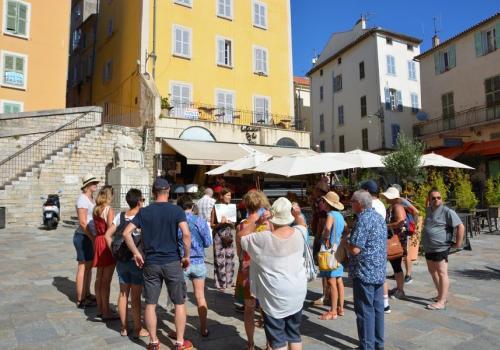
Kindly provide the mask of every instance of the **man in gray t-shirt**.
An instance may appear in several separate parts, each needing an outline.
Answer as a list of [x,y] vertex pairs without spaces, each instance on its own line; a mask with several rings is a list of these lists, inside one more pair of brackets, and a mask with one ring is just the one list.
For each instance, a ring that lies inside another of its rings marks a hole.
[[455,248],[461,247],[462,242],[464,235],[464,225],[458,216],[455,211],[443,205],[441,193],[436,189],[429,190],[429,201],[430,205],[427,209],[423,232],[423,244],[429,273],[430,273],[439,295],[433,299],[434,303],[427,305],[426,309],[433,310],[440,310],[445,309],[446,305],[449,286],[448,271],[448,255],[451,243],[450,234],[452,230],[456,229],[456,238]]

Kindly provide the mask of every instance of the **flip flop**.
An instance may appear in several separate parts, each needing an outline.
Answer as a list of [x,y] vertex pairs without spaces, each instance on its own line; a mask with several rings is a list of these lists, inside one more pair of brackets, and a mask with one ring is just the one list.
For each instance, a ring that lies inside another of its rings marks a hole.
[[337,314],[331,311],[327,311],[329,312],[326,312],[319,317],[320,320],[334,320],[338,318]]
[[147,337],[149,337],[149,333],[146,329],[142,328],[139,332],[134,332],[134,334],[133,339],[137,339]]
[[427,310],[438,311],[446,310],[446,306],[440,307],[436,306],[436,304],[430,304],[426,305],[426,307]]

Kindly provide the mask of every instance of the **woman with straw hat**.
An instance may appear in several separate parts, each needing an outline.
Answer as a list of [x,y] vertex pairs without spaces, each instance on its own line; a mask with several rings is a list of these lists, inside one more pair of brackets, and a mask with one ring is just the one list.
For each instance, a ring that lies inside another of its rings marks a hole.
[[73,241],[76,251],[78,266],[76,276],[76,301],[78,309],[96,305],[95,297],[90,294],[90,286],[92,274],[91,270],[92,268],[94,253],[93,246],[95,231],[92,214],[95,206],[93,195],[97,190],[97,185],[99,181],[93,174],[88,174],[82,178],[81,193],[76,202],[76,208],[79,224],[74,234]]
[[[342,236],[345,226],[344,218],[340,212],[344,209],[344,205],[340,201],[338,194],[332,191],[321,197],[328,209],[327,217],[322,236],[322,243],[328,248],[335,245],[339,247]],[[322,279],[323,283],[324,295],[329,291],[331,303],[331,309],[320,316],[320,320],[332,320],[344,315],[344,287],[342,278],[343,274],[343,267],[341,264],[337,269],[330,271],[320,271],[319,275]]]

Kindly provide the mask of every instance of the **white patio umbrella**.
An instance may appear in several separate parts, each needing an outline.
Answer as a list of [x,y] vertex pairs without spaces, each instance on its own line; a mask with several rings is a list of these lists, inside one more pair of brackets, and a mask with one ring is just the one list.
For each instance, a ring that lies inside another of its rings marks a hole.
[[289,177],[294,176],[321,173],[348,169],[356,167],[354,164],[347,161],[333,158],[330,153],[323,153],[312,155],[309,153],[299,152],[295,154],[278,158],[265,162],[253,169],[254,171],[275,174]]
[[341,160],[347,161],[356,165],[355,168],[373,168],[386,167],[382,162],[383,156],[373,153],[365,151],[358,149],[347,152],[343,153],[332,153],[332,157],[337,157]]
[[474,168],[459,162],[453,160],[432,152],[433,153],[426,154],[421,157],[421,166],[424,167],[432,166],[437,167],[461,168],[466,169],[474,169]]
[[273,157],[271,155],[255,151],[243,157],[227,163],[220,166],[205,173],[208,175],[216,175],[223,174],[229,171],[238,171],[249,170],[268,160]]

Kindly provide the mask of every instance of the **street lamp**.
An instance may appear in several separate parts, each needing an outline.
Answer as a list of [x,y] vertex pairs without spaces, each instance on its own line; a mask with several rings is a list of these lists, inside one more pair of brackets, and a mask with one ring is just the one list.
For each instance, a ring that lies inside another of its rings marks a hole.
[[368,115],[368,117],[377,117],[380,121],[381,137],[381,141],[382,145],[381,146],[382,150],[385,150],[386,146],[385,135],[385,120],[384,109],[381,105],[380,107],[378,110],[378,111],[371,115]]

